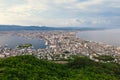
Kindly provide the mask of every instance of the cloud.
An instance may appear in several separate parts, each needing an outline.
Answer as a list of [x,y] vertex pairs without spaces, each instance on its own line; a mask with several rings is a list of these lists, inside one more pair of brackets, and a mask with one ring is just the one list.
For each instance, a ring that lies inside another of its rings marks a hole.
[[120,0],[51,0],[53,1],[49,0],[9,0],[11,1],[5,0],[0,0],[0,24],[12,24],[29,25],[39,25],[56,26],[76,26],[80,27],[85,26],[110,26],[114,24],[119,25],[120,25],[119,20],[120,22]]
[[92,6],[96,6],[97,4],[97,6],[101,4],[102,4],[103,0],[88,0],[86,1],[77,3],[73,5],[75,9],[86,10],[87,10]]

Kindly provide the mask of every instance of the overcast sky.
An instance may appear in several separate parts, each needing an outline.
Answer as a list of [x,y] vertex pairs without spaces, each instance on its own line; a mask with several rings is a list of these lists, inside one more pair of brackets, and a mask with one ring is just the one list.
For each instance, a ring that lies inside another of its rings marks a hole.
[[107,26],[111,27],[112,26],[120,26],[120,0],[0,0],[0,24],[6,24],[25,25],[30,25],[49,26],[55,26],[55,27],[59,26],[63,27],[67,26],[80,27],[90,27]]

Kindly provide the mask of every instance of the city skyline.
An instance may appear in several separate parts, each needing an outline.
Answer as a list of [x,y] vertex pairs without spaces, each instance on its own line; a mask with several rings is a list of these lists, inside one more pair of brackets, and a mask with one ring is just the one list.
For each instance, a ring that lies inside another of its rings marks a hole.
[[0,24],[5,24],[9,25],[13,24],[18,25],[32,25],[43,26],[62,27],[90,27],[105,26],[109,27],[118,26],[120,25],[119,20],[120,22],[120,1],[118,0],[51,0],[53,1],[47,0],[0,0]]

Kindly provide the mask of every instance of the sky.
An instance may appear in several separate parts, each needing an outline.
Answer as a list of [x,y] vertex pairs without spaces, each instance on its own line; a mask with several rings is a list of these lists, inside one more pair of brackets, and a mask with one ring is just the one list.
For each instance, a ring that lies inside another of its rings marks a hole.
[[100,26],[104,27],[108,26],[106,27],[120,26],[120,0],[0,0],[0,24],[11,25],[27,25],[42,26],[61,27],[100,27]]

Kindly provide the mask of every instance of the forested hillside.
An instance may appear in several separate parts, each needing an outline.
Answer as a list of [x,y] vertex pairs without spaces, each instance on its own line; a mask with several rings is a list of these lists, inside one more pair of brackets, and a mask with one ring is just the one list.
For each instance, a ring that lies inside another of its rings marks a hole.
[[91,60],[86,57],[77,57],[72,60],[69,60],[68,63],[65,64],[55,63],[52,61],[40,60],[34,57],[35,56],[23,55],[25,56],[8,57],[10,58],[1,59],[0,62],[0,80],[120,80],[120,65],[119,65],[115,63],[101,63],[95,62]]

